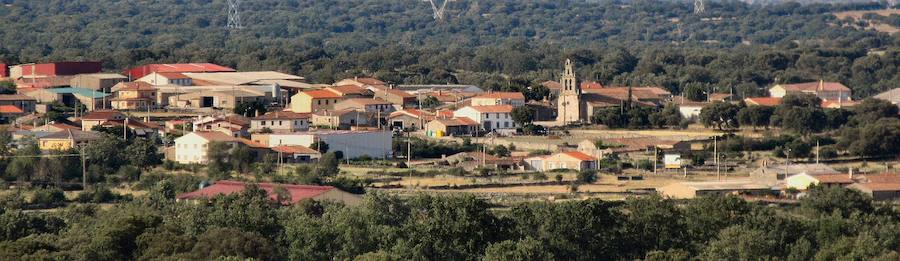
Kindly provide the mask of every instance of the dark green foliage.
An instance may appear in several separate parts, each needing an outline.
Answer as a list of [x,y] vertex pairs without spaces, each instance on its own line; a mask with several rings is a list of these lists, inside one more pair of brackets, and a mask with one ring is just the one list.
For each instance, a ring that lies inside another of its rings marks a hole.
[[[463,144],[455,142],[447,142],[428,139],[423,139],[415,137],[410,137],[412,154],[416,158],[440,158],[443,156],[450,156],[461,152],[474,151],[477,147],[469,141],[469,143],[463,142]],[[403,139],[395,138],[393,142],[393,151],[398,151],[407,152],[407,139]]]
[[66,200],[64,193],[61,189],[57,188],[50,188],[48,189],[39,189],[35,190],[29,203],[32,207],[41,208],[51,208],[59,206],[65,204]]
[[741,126],[738,120],[738,112],[743,108],[740,106],[725,102],[716,102],[712,104],[705,106],[701,111],[699,118],[700,122],[702,123],[707,127],[715,127],[720,130],[731,129]]
[[124,158],[130,165],[143,170],[149,169],[162,163],[162,157],[156,144],[156,143],[151,140],[143,138],[139,138],[132,141],[132,143],[127,146],[122,154]]
[[420,100],[419,103],[420,107],[427,109],[439,107],[442,103],[435,97],[430,95],[425,98]]
[[246,117],[254,117],[257,115],[264,115],[267,111],[267,105],[257,101],[251,102],[239,102],[237,106],[233,110],[234,113],[242,115]]
[[597,179],[597,171],[595,170],[590,169],[580,170],[577,176],[577,181],[583,183],[589,184],[594,183]]
[[519,106],[512,109],[511,116],[514,122],[522,126],[530,124],[534,121],[535,113],[533,109],[527,106]]

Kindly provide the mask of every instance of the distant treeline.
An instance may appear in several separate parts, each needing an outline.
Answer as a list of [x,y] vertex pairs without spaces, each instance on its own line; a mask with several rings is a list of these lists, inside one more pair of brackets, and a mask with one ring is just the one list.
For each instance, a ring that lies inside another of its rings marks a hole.
[[[854,22],[838,20],[829,12],[878,8],[879,4],[802,4],[749,5],[736,1],[709,1],[704,15],[694,15],[691,1],[573,1],[537,0],[459,1],[449,3],[445,20],[434,21],[428,2],[402,0],[324,0],[320,1],[274,0],[244,1],[242,11],[244,30],[226,30],[225,1],[152,1],[144,2],[101,0],[14,1],[0,8],[0,59],[9,63],[70,60],[101,60],[107,70],[116,71],[136,65],[159,62],[213,62],[243,70],[276,70],[302,75],[314,82],[329,82],[348,76],[373,75],[392,83],[457,83],[474,84],[492,89],[521,89],[555,77],[564,58],[575,58],[581,78],[616,85],[661,85],[677,94],[689,86],[709,86],[747,96],[761,93],[759,88],[775,82],[795,82],[823,79],[842,82],[854,89],[856,97],[864,97],[897,85],[897,53],[900,37],[846,26]],[[884,55],[869,55],[870,50],[885,50]]]
[[438,197],[420,195],[406,198],[376,194],[369,195],[360,206],[347,207],[320,202],[302,201],[295,206],[283,207],[267,198],[265,191],[253,187],[239,194],[216,198],[209,204],[176,203],[173,199],[176,189],[171,182],[162,181],[147,195],[105,209],[91,204],[73,206],[49,212],[24,212],[18,208],[23,200],[14,192],[0,199],[0,260],[244,260],[249,257],[258,260],[679,260],[898,260],[900,244],[900,215],[889,206],[876,205],[868,198],[853,190],[813,188],[796,206],[784,208],[752,204],[736,197],[707,198],[678,202],[657,197],[634,198],[623,202],[608,202],[595,199],[557,203],[525,203],[498,210],[488,203],[470,196]]

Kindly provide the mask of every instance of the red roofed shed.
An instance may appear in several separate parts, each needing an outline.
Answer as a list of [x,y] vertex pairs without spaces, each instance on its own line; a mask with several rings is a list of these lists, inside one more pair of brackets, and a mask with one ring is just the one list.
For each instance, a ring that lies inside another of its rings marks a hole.
[[188,73],[195,72],[193,73],[216,72],[236,72],[234,69],[210,63],[186,63],[182,64],[149,64],[133,68],[125,71],[124,74],[132,79],[137,79],[154,72],[161,73]]
[[[259,183],[258,186],[267,192],[268,197],[273,201],[278,200],[278,196],[276,192],[276,188],[281,187],[285,189],[290,196],[281,204],[290,205],[306,199],[321,201],[337,201],[349,205],[353,205],[357,204],[361,201],[361,197],[347,192],[342,191],[334,187],[328,186],[299,185],[287,184],[264,183]],[[179,201],[185,201],[208,200],[219,195],[229,195],[242,192],[247,187],[247,183],[237,181],[223,180],[204,188],[191,192],[182,194],[175,197]]]

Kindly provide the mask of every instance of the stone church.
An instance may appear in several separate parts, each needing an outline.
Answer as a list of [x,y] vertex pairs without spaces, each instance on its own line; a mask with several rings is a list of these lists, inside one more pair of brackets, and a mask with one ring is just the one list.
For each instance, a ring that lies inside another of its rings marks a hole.
[[557,101],[557,122],[561,124],[579,123],[588,122],[595,111],[611,107],[623,108],[627,106],[635,106],[656,107],[672,99],[672,93],[658,87],[608,87],[584,89],[578,82],[571,60],[567,59],[565,63],[565,67],[559,83],[561,87],[559,93]]

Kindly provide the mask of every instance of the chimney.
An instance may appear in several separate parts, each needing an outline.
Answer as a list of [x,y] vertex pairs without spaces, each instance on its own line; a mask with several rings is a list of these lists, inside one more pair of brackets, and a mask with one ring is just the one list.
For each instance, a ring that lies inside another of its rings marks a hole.
[[849,169],[849,177],[852,181],[854,175],[853,174],[853,169],[851,166]]
[[354,76],[354,81],[358,81],[358,76]]
[[818,86],[820,91],[824,91],[824,84],[825,84],[823,79],[820,79],[819,86]]

